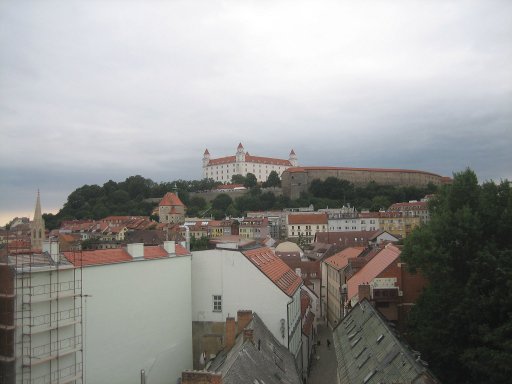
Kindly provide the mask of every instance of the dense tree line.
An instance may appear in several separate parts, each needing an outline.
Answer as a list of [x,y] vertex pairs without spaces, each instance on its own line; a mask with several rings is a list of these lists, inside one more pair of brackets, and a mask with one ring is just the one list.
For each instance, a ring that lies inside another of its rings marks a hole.
[[488,182],[479,185],[475,174],[470,169],[455,175],[452,185],[442,187],[436,198],[431,204],[431,222],[413,232],[405,241],[402,259],[413,269],[420,268],[431,282],[411,312],[409,322],[409,338],[415,348],[422,352],[422,359],[428,361],[433,371],[446,383],[509,383],[512,376],[512,192],[510,182],[504,181],[499,184]]
[[209,190],[220,184],[212,179],[192,180],[179,180],[157,183],[140,175],[132,176],[121,182],[117,182],[110,180],[102,185],[85,185],[78,188],[70,194],[62,209],[56,214],[43,214],[48,229],[57,228],[63,220],[80,219],[99,219],[111,215],[140,215],[149,216],[156,204],[144,200],[151,198],[160,198],[168,192],[179,191],[179,196],[185,205],[198,209],[206,208],[206,202],[202,199],[189,199],[189,192],[196,192]]
[[62,220],[81,219],[98,219],[111,215],[150,215],[156,203],[148,202],[147,198],[161,198],[165,193],[177,190],[180,198],[187,207],[187,215],[192,216],[212,216],[218,219],[228,216],[237,217],[244,215],[247,211],[270,210],[281,210],[288,207],[302,207],[312,205],[317,209],[341,207],[345,204],[351,204],[358,209],[376,210],[387,207],[395,202],[417,199],[435,191],[435,186],[430,185],[426,188],[382,186],[371,182],[365,187],[356,187],[347,181],[329,178],[324,181],[313,180],[309,193],[303,193],[299,199],[291,200],[284,196],[276,196],[274,188],[281,185],[277,174],[274,170],[262,185],[267,190],[262,190],[253,174],[233,176],[232,182],[243,184],[249,189],[248,193],[233,200],[228,194],[220,194],[209,205],[204,198],[198,196],[190,197],[190,192],[208,191],[221,184],[212,179],[194,180],[181,180],[157,183],[140,175],[128,177],[125,181],[117,182],[110,180],[101,186],[97,185],[84,185],[71,193],[63,207],[56,215],[45,214],[44,218],[48,229],[57,228]]

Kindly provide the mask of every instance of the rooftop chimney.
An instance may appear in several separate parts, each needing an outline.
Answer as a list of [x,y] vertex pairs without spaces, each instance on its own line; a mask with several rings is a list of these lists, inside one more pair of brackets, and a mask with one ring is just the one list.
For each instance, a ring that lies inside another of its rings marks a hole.
[[366,298],[369,302],[371,299],[371,286],[368,284],[360,284],[358,287],[358,300],[361,301]]
[[253,317],[253,315],[251,310],[240,310],[237,312],[238,328],[239,332],[240,332],[245,329],[248,324],[252,321]]
[[176,251],[176,246],[175,241],[164,241],[164,243],[163,245],[166,252],[170,255],[175,255]]
[[235,318],[233,317],[227,317],[226,320],[226,335],[225,346],[227,350],[229,350],[233,347],[235,343],[236,333],[236,325]]
[[127,245],[127,251],[133,259],[142,259],[144,256],[144,243],[132,243]]

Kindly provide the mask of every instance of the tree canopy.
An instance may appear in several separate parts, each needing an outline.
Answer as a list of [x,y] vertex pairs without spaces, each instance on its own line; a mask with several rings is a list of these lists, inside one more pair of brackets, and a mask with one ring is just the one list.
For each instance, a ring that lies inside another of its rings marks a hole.
[[408,335],[415,348],[421,351],[424,360],[428,361],[432,369],[444,382],[457,383],[508,383],[512,374],[512,194],[509,181],[499,183],[489,182],[479,185],[475,173],[469,169],[454,175],[453,184],[442,187],[436,199],[430,204],[431,216],[430,222],[414,231],[405,241],[402,258],[412,269],[419,268],[428,278],[430,283],[410,313]]

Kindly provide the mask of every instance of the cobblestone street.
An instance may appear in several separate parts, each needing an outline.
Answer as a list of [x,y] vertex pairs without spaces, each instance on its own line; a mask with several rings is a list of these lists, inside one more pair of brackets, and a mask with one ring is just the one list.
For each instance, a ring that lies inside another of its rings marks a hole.
[[[318,327],[318,339],[322,343],[318,346],[317,344],[316,357],[313,358],[312,368],[307,383],[310,384],[336,384],[336,370],[337,366],[331,330],[328,326],[320,324]],[[330,348],[327,347],[327,340],[330,340]]]

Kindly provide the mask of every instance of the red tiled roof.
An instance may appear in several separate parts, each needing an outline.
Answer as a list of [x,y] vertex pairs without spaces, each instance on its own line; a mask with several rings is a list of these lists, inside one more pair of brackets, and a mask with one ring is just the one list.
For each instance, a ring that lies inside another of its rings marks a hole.
[[306,313],[308,308],[311,304],[311,299],[309,295],[303,290],[302,289],[300,294],[301,304],[301,316],[303,317]]
[[364,246],[368,245],[369,240],[380,231],[357,231],[335,232],[319,232],[316,234],[315,241],[319,243],[332,244],[343,246]]
[[292,225],[295,224],[328,224],[328,216],[325,212],[320,214],[292,214],[288,215],[288,224]]
[[94,250],[85,250],[81,252],[63,252],[63,253],[67,260],[76,266],[101,265],[118,263],[123,262],[127,262],[132,260],[132,258],[125,249],[121,248],[115,248],[117,249]]
[[209,153],[208,149],[205,149],[204,155],[209,155]]
[[417,202],[408,202],[396,203],[390,206],[389,210],[398,210],[408,208],[427,209],[428,205],[429,204],[425,201],[421,201]]
[[389,172],[412,173],[418,173],[430,175],[442,178],[442,176],[430,172],[414,170],[400,169],[375,168],[360,168],[342,167],[320,166],[310,166],[306,167],[293,167],[286,170],[292,173],[299,172],[319,170],[348,171],[358,171],[381,172]]
[[364,251],[365,247],[351,247],[345,249],[326,259],[325,262],[333,267],[338,270],[344,268],[348,263],[349,258],[357,257]]
[[349,300],[357,294],[359,285],[365,283],[370,283],[375,278],[400,256],[401,250],[392,244],[389,244],[378,253],[363,267],[353,276],[347,281],[348,291],[348,296]]
[[291,167],[292,165],[289,160],[273,158],[256,156],[250,155],[248,153],[245,157],[245,161],[248,162],[259,163],[276,165],[280,165],[284,166]]
[[237,148],[237,149],[241,149],[242,148],[243,150],[243,146],[241,142],[240,142]]
[[171,192],[167,192],[164,196],[161,201],[160,200],[159,206],[184,206],[183,202],[180,200],[178,196]]
[[280,259],[268,248],[260,248],[242,252],[248,259],[286,294],[291,297],[302,284],[302,279],[296,274]]
[[[85,250],[81,252],[63,252],[63,253],[67,260],[76,266],[82,266],[103,265],[119,263],[132,261],[133,259],[125,248],[114,248],[116,249],[93,250]],[[144,259],[154,259],[167,257],[168,255],[164,248],[160,246],[144,246]],[[184,247],[179,244],[176,244],[176,255],[179,256],[189,255],[190,254]]]

